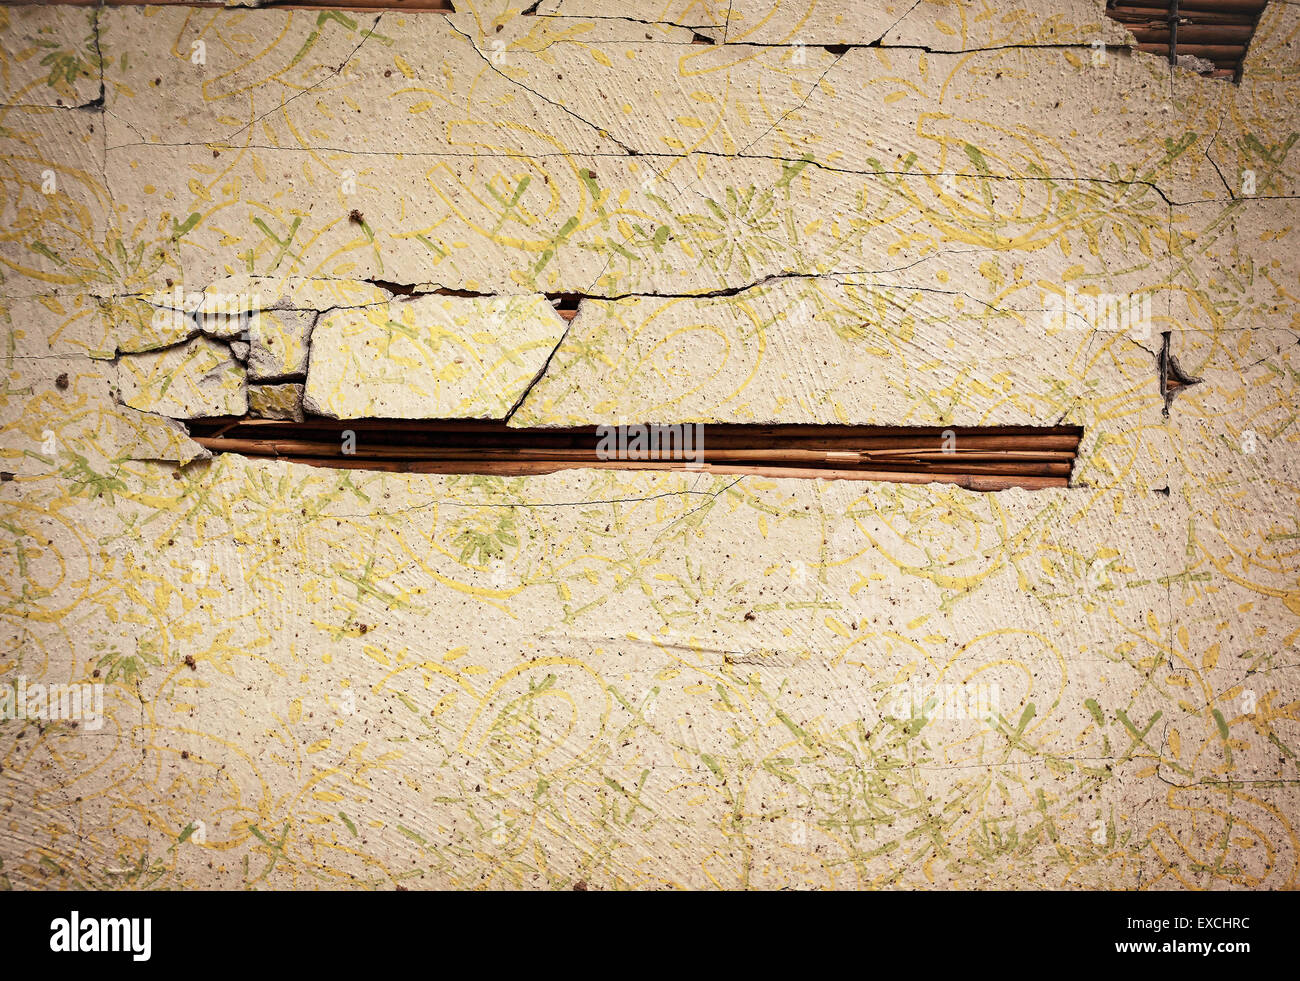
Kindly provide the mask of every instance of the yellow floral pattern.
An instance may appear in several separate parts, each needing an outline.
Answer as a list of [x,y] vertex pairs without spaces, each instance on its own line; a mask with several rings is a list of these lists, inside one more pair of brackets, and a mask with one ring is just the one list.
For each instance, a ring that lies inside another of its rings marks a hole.
[[[0,886],[19,888],[847,888],[852,887],[1293,888],[1300,884],[1298,441],[1297,6],[1268,5],[1239,86],[1184,73],[1139,53],[1086,1],[899,4],[859,16],[857,4],[661,3],[629,22],[597,0],[473,3],[457,14],[189,8],[0,9],[0,357],[0,685],[103,684],[102,725],[30,716],[0,720]],[[1083,426],[1081,455],[1069,489],[982,494],[946,487],[602,470],[516,478],[385,474],[205,454],[176,420],[317,389],[344,416],[354,405],[328,399],[365,369],[443,412],[506,417],[515,425],[691,421]],[[410,303],[453,308],[443,342],[365,357],[344,323],[400,338]],[[1150,320],[1117,328],[1045,316],[1064,297],[1146,296]],[[175,289],[261,296],[247,325],[160,314]],[[235,344],[298,344],[260,372],[283,390],[256,392]],[[584,298],[567,333],[550,303],[564,293]],[[466,344],[456,337],[518,303]],[[1169,368],[1198,383],[1165,392]]]

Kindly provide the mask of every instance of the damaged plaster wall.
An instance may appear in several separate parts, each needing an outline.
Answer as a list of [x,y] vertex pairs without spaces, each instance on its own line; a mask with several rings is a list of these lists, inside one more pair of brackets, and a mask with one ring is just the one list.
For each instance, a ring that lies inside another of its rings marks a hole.
[[[0,724],[0,885],[19,887],[455,886],[548,888],[966,886],[1277,888],[1297,886],[1300,593],[1296,457],[1300,9],[1272,2],[1260,20],[1239,86],[1205,79],[1135,51],[1094,0],[763,3],[656,0],[631,17],[613,0],[483,1],[453,13],[38,7],[0,8],[0,291],[5,385],[0,395],[1,683],[103,685],[101,718],[57,721],[24,711]],[[183,420],[244,413],[292,419],[307,409],[335,416],[504,418],[527,427],[635,421],[1084,426],[1070,489],[982,494],[944,487],[586,470],[525,479],[335,471],[205,452],[188,439]],[[1140,297],[1134,321],[1098,322],[1087,297]],[[1165,397],[1161,351],[1198,383]],[[568,326],[550,301],[583,297]]]

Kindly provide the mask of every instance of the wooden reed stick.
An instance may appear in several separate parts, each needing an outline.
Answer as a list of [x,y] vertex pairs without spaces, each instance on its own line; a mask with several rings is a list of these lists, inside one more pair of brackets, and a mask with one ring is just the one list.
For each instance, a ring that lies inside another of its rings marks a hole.
[[[777,478],[877,480],[912,483],[948,483],[979,490],[1067,486],[1079,440],[1078,430],[956,432],[952,452],[944,452],[941,430],[904,428],[777,426],[708,426],[696,462],[679,459],[611,460],[599,458],[596,427],[518,430],[492,421],[347,420],[312,420],[302,423],[280,420],[244,420],[227,418],[192,422],[196,442],[213,452],[235,452],[319,466],[417,473],[523,475],[552,473],[568,469],[674,470]],[[342,433],[349,429],[358,434],[355,454],[343,454]]]

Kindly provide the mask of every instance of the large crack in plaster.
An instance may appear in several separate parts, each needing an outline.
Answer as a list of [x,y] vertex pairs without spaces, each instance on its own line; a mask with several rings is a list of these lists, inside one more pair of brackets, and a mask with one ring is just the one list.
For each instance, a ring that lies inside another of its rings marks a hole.
[[[781,121],[799,110],[799,105],[789,108],[773,123],[769,124],[768,129],[753,138],[743,151],[737,154],[724,154],[720,152],[704,150],[694,152],[700,155],[708,155],[717,158],[756,160],[767,159],[795,164],[811,163],[816,169],[839,174],[861,174],[865,176],[897,176],[901,174],[915,178],[931,178],[941,180],[950,178],[968,180],[1019,182],[1020,181],[1044,181],[1054,183],[1062,183],[1077,182],[1081,184],[1089,182],[1099,185],[1127,186],[1148,188],[1158,195],[1167,203],[1189,203],[1173,197],[1156,182],[1139,179],[1124,180],[1120,179],[1104,179],[1092,177],[1049,177],[1007,176],[998,174],[974,173],[969,171],[953,170],[938,171],[924,170],[910,172],[888,169],[862,169],[840,166],[806,157],[801,158],[787,157],[771,154],[756,154],[748,152],[748,147],[781,125]],[[655,153],[651,154],[643,151],[630,148],[620,141],[620,146],[624,146],[624,153],[630,156],[649,156],[667,159],[686,159],[696,154],[682,155]],[[402,156],[417,156],[421,155],[474,158],[482,158],[485,154],[425,153],[419,150],[401,153]],[[476,55],[481,59],[486,60],[497,73],[504,75],[481,50],[475,47]],[[273,109],[258,115],[258,116],[238,131],[242,133],[250,128],[252,124],[266,117]],[[1210,160],[1219,176],[1220,182],[1230,194],[1232,189],[1228,187],[1215,161],[1210,156]],[[363,32],[363,37],[354,46],[349,59],[359,50],[369,36],[369,32]],[[836,61],[823,72],[822,78],[826,77],[838,64],[843,55],[839,53]],[[836,48],[837,52],[846,51],[855,47],[869,47],[873,45],[843,45]],[[192,143],[153,144],[140,143],[140,146],[152,145],[193,146],[200,145]],[[1070,45],[1016,45],[1013,47],[1070,47]],[[602,132],[607,132],[589,120],[579,116],[584,124],[591,126]],[[338,74],[347,64],[346,58],[344,64],[337,67],[328,78]],[[816,82],[809,89],[802,105],[806,103],[807,99],[816,89]],[[249,144],[249,147],[263,147],[268,150],[277,149],[263,144]],[[321,85],[326,80],[318,79],[306,92]],[[132,144],[123,144],[115,147],[106,147],[105,152],[127,146]],[[347,148],[338,148],[338,152],[354,152]],[[1210,149],[1208,146],[1203,150],[1208,158]],[[574,114],[568,107],[561,107],[568,113]],[[680,184],[673,183],[679,191],[683,190]],[[614,295],[627,295],[627,291],[622,291]],[[459,35],[468,38],[462,30]],[[588,289],[592,294],[599,291]],[[328,149],[323,144],[320,149]],[[563,156],[558,152],[555,156]],[[516,81],[511,80],[516,84],[521,84]],[[1291,197],[1280,195],[1276,197]],[[283,109],[283,103],[279,108]],[[395,152],[394,156],[400,155]]]
[[[374,281],[388,299],[352,304],[320,304],[317,309],[302,309],[284,297],[244,314],[249,318],[217,329],[201,324],[174,342],[150,350],[123,354],[115,362],[120,370],[134,371],[137,364],[158,364],[158,356],[174,351],[183,366],[198,338],[212,351],[223,346],[231,354],[229,368],[205,371],[202,378],[166,377],[163,391],[175,381],[194,392],[217,379],[252,393],[277,416],[308,413],[341,419],[380,416],[399,419],[474,418],[513,422],[529,403],[521,425],[554,425],[563,421],[537,413],[570,383],[599,392],[600,376],[578,382],[570,346],[581,352],[633,310],[655,310],[680,301],[704,319],[729,313],[734,302],[771,309],[768,342],[791,333],[791,353],[809,345],[822,350],[837,333],[896,329],[874,321],[870,305],[844,322],[823,319],[825,296],[884,296],[893,317],[906,317],[919,296],[954,296],[954,292],[910,283],[882,284],[871,273],[838,273],[827,275],[782,274],[734,288],[696,293],[543,296],[486,294]],[[532,365],[510,383],[482,388],[482,368],[476,369],[474,386],[456,396],[435,394],[455,391],[467,342],[465,331],[474,332],[481,356],[489,336],[509,337],[518,351],[529,350]],[[261,357],[259,332],[247,324],[276,314],[309,315],[310,323],[302,334],[301,370],[254,371]],[[1010,415],[1001,424],[1064,423],[1087,404],[1081,391],[1049,419]],[[1167,335],[1159,355],[1135,339],[1131,346],[1155,358],[1160,391],[1172,400]],[[1002,317],[1044,315],[1053,307],[1010,309],[983,304],[989,315]],[[445,352],[440,346],[454,337],[439,320],[449,310],[461,311],[452,315],[461,339]],[[489,327],[498,311],[520,310],[523,314],[508,329]],[[229,392],[190,416],[219,415],[236,393]],[[1094,330],[1085,316],[1062,307],[1063,326]],[[577,307],[567,324],[554,311],[560,301]],[[1026,363],[1016,344],[1005,351],[1009,364]],[[157,408],[142,400],[137,385],[131,406],[147,410]],[[848,381],[819,380],[832,395]],[[880,424],[904,421],[886,415],[870,420]],[[617,414],[635,417],[642,409],[630,406]],[[289,407],[283,399],[301,393],[303,400]],[[568,423],[602,421],[598,418],[567,419]],[[872,371],[863,365],[858,373],[869,379]],[[550,335],[532,337],[535,326]],[[967,362],[949,353],[954,365]],[[193,308],[205,294],[194,294]]]
[[563,104],[535,90],[501,70],[493,61],[492,57],[484,53],[470,35],[451,23],[452,30],[463,37],[480,59],[497,75],[542,101],[557,108],[590,129],[602,138],[614,143],[629,155],[637,155],[637,151],[627,146],[601,127],[584,118]]

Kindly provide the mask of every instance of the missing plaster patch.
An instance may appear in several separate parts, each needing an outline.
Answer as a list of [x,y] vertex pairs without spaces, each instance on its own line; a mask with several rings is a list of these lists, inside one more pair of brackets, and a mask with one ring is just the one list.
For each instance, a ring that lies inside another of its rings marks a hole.
[[1267,0],[1127,0],[1108,0],[1106,10],[1107,16],[1124,25],[1134,36],[1139,50],[1167,57],[1170,63],[1210,77],[1239,81],[1246,53]]
[[953,484],[978,491],[1067,487],[1083,431],[1078,427],[872,427],[801,425],[642,424],[569,428],[517,428],[498,421],[359,419],[342,422],[319,418],[295,418],[288,412],[280,419],[237,418],[191,422],[193,440],[213,453],[229,452],[333,468],[445,474],[540,475],[568,469],[670,470],[794,478]]

